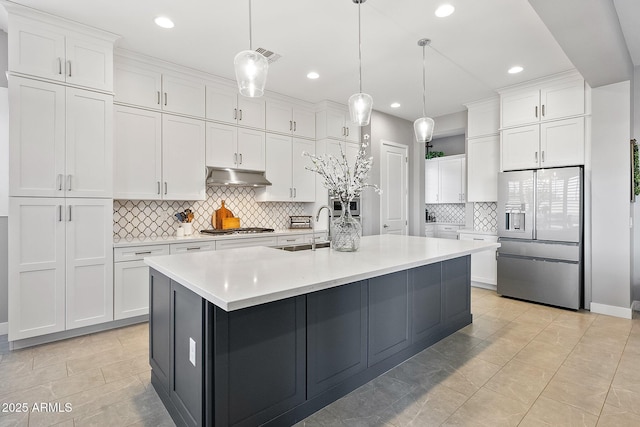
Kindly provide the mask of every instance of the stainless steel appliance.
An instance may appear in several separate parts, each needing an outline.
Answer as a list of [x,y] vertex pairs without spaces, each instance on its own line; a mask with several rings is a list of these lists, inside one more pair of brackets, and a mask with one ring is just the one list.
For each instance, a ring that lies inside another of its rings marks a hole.
[[222,229],[207,229],[199,231],[202,233],[215,235],[238,234],[252,234],[270,232],[274,232],[274,229],[270,228],[250,227],[246,227],[244,228]]
[[580,309],[583,289],[583,189],[583,173],[580,167],[561,168],[505,172],[499,174],[498,201],[498,235],[501,246],[498,250],[497,292],[502,295],[574,309]]
[[[341,203],[339,199],[330,197],[329,206],[332,208],[334,217],[339,217],[342,213],[342,207]],[[350,211],[352,216],[356,217],[360,217],[361,199],[358,197],[353,199],[350,203]]]

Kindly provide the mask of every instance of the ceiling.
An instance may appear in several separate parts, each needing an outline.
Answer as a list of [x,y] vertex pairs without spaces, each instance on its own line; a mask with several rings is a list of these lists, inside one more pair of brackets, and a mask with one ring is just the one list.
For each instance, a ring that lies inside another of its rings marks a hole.
[[[434,117],[465,110],[463,103],[491,96],[495,89],[570,69],[575,67],[527,0],[486,0],[478,1],[448,0],[457,10],[447,18],[434,17],[436,7],[447,0],[369,0],[362,4],[362,90],[373,96],[374,109],[413,121],[422,115],[422,51],[416,40],[426,37],[433,40],[427,51],[427,114]],[[14,2],[118,34],[117,47],[138,52],[230,79],[234,79],[233,60],[234,54],[249,47],[248,0],[15,0]],[[269,67],[267,90],[314,102],[327,99],[342,103],[358,90],[358,6],[350,0],[253,0],[253,48],[263,47],[283,56]],[[634,27],[632,16],[640,17],[638,0],[614,0],[626,8],[625,16],[630,33],[640,34]],[[175,23],[175,28],[168,30],[157,27],[152,20],[159,15],[169,16]],[[633,37],[634,61],[640,61],[640,40]],[[505,71],[514,64],[524,66],[523,73],[511,75]],[[310,81],[305,74],[315,70],[321,77]],[[402,107],[395,109],[390,107],[391,102],[399,102]],[[584,0],[588,3],[612,0]]]

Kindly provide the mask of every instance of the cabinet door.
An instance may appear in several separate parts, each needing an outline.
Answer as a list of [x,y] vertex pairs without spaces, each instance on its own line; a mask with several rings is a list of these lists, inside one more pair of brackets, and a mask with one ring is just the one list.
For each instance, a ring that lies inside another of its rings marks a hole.
[[460,203],[463,201],[462,194],[462,159],[458,158],[452,159],[442,158],[439,160],[440,196],[440,203]]
[[502,170],[506,171],[511,170],[515,170],[537,168],[539,164],[539,141],[540,129],[539,125],[532,125],[504,130],[501,134],[501,152]]
[[540,124],[540,135],[541,167],[550,167],[580,165],[584,165],[584,142],[585,138],[584,123],[584,117],[544,123]]
[[440,184],[439,181],[439,160],[435,159],[425,160],[425,203],[432,204],[439,203]]
[[351,170],[353,172],[356,159],[360,148],[359,144],[356,144],[351,142],[347,142],[345,145],[345,152],[347,161]]
[[207,122],[206,127],[206,166],[224,168],[235,168],[237,161],[237,143],[238,133],[236,127],[227,125]]
[[327,110],[325,113],[326,115],[326,136],[329,138],[346,139],[345,114],[343,111]]
[[345,149],[346,151],[345,143],[340,141],[334,140],[325,140],[325,151],[327,156],[332,156],[342,162],[342,156],[346,154]]
[[347,142],[354,142],[358,143],[360,140],[360,135],[361,127],[350,121],[348,113],[346,115],[345,126],[346,138],[345,138]]
[[535,89],[504,95],[501,98],[501,127],[507,127],[539,122],[541,114],[539,106],[540,102],[540,95],[539,90]]
[[162,86],[163,90],[161,103],[163,111],[178,113],[203,118],[205,117],[205,84],[195,79],[191,79],[186,76],[170,74],[164,73],[162,77]]
[[315,121],[315,114],[313,111],[305,109],[300,107],[294,106],[293,113],[293,127],[294,135],[302,137],[311,138],[315,138],[316,134]]
[[9,204],[8,244],[11,249],[8,254],[8,309],[9,337],[10,341],[62,331],[65,329],[65,212],[63,199],[47,198],[26,198],[10,197]]
[[488,137],[474,138],[468,140],[468,147],[467,160],[468,166],[467,193],[467,202],[493,202],[497,201],[497,187],[499,167],[499,136],[490,136]]
[[543,120],[551,120],[576,115],[580,115],[585,113],[585,97],[584,80],[580,77],[576,77],[571,79],[562,81],[553,85],[545,87],[541,91],[541,116]]
[[66,330],[102,323],[113,320],[113,204],[111,199],[86,199],[66,198]]
[[58,85],[12,76],[9,83],[10,157],[10,196],[52,196],[64,196],[65,153],[65,88]]
[[72,88],[66,88],[66,95],[66,184],[66,195],[76,197],[112,197],[113,179],[113,135],[112,131],[113,111],[113,96]]
[[227,123],[236,124],[238,115],[237,97],[238,93],[238,89],[227,86],[217,85],[206,85],[206,118]]
[[494,98],[489,100],[472,104],[468,106],[468,115],[467,138],[473,138],[497,133],[500,126],[500,103],[498,98]]
[[237,144],[238,161],[237,168],[242,170],[263,171],[265,170],[265,132],[241,128],[237,128],[238,135]]
[[114,263],[114,320],[123,319],[148,314],[149,310],[149,268],[141,259],[140,261],[118,262]]
[[205,184],[205,125],[203,121],[175,116],[163,115],[163,200],[204,200],[206,191]]
[[266,141],[266,177],[273,184],[264,189],[264,196],[260,197],[263,201],[290,201],[293,197],[291,159],[292,155],[292,141],[291,137],[273,134],[267,134]]
[[161,109],[162,79],[162,74],[156,69],[150,66],[134,64],[130,64],[123,61],[117,61],[114,66],[114,90],[115,101],[123,103],[135,105],[148,108]]
[[161,113],[135,108],[120,106],[114,106],[114,198],[119,199],[142,200],[161,200],[162,164],[162,120]]
[[288,104],[276,101],[268,100],[266,104],[266,128],[268,131],[282,133],[292,133],[293,129],[292,106]]
[[111,92],[113,89],[113,48],[111,43],[107,42],[102,42],[88,38],[72,37],[66,37],[66,82],[72,84]]
[[[494,285],[497,283],[497,269],[496,250],[490,250],[471,254],[471,280],[477,282]],[[459,240],[474,240],[492,242],[497,242],[497,236],[490,236],[471,234],[467,234],[459,233]]]
[[294,189],[294,201],[301,202],[315,202],[315,173],[305,168],[312,166],[310,159],[303,155],[304,151],[314,155],[315,144],[314,141],[293,138],[292,161],[292,185]]
[[12,15],[9,31],[9,70],[13,72],[36,76],[58,81],[65,81],[65,39],[64,34],[61,30],[41,23],[37,26],[31,21]]
[[244,126],[261,129],[265,129],[265,101],[261,98],[249,98],[242,96],[238,96],[238,124]]

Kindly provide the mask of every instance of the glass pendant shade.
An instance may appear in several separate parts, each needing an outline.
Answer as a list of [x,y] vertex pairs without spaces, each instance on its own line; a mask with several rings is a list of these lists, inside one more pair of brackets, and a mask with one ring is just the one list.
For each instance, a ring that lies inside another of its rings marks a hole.
[[263,96],[266,83],[268,68],[268,60],[261,54],[252,50],[246,50],[238,53],[234,59],[235,74],[240,94],[246,97],[259,97]]
[[350,113],[351,121],[360,126],[365,126],[369,124],[372,110],[373,100],[371,96],[365,93],[356,93],[349,98],[348,103]]
[[431,141],[432,139],[434,128],[435,123],[433,119],[429,117],[422,117],[415,120],[414,125],[414,130],[416,138],[418,143],[426,143]]

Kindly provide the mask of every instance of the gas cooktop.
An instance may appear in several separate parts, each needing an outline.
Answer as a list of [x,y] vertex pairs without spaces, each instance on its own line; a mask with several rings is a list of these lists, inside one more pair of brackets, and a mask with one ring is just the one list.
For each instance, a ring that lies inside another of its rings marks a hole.
[[274,232],[274,229],[270,228],[250,227],[244,227],[246,228],[223,229],[209,229],[199,231],[203,233],[215,235],[240,234],[254,234],[259,233]]

